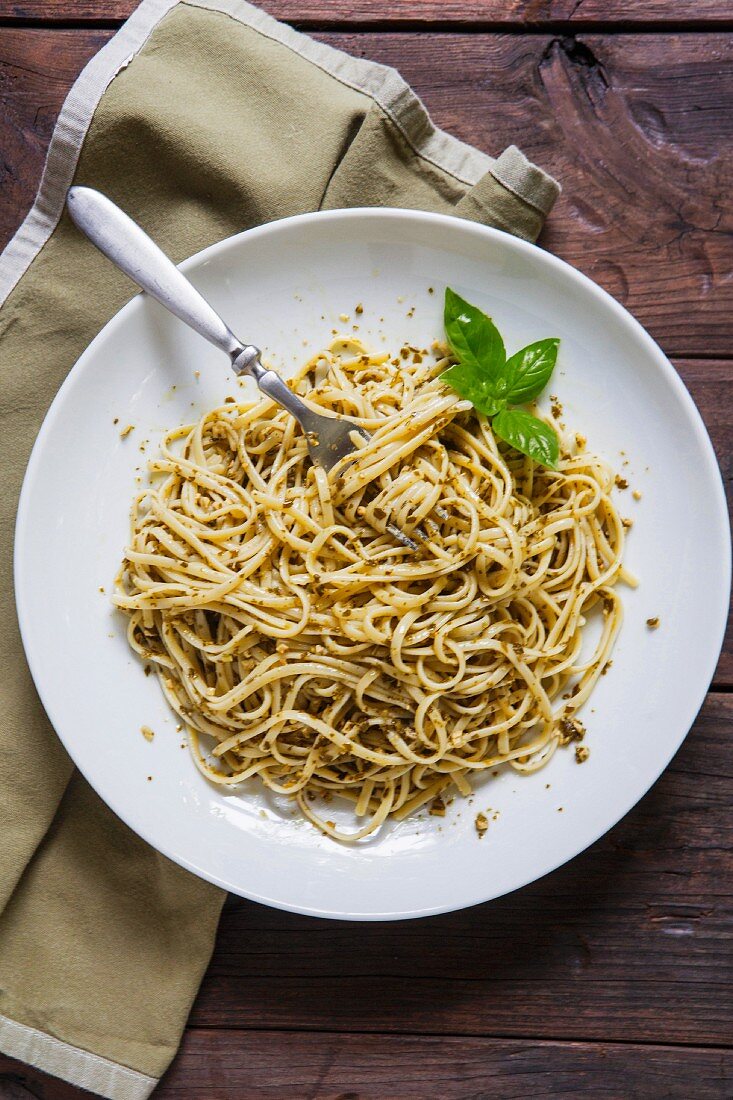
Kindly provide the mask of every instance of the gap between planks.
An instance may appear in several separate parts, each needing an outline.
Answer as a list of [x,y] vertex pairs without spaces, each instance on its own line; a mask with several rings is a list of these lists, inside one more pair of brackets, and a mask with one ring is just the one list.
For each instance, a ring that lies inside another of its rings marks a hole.
[[[601,34],[605,36],[617,36],[627,34],[654,35],[707,33],[711,35],[733,32],[733,19],[683,20],[676,22],[658,21],[552,20],[527,23],[476,20],[470,23],[448,19],[397,19],[371,22],[367,20],[291,18],[281,17],[281,21],[307,33],[336,32],[356,34],[427,33],[471,36],[485,34],[496,34],[520,36],[555,35],[571,38],[584,34]],[[59,30],[118,30],[127,20],[123,17],[95,17],[65,18],[16,16],[12,14],[0,15],[0,28]]]
[[418,1038],[445,1040],[475,1040],[521,1042],[531,1043],[540,1046],[575,1044],[588,1048],[607,1046],[618,1048],[639,1048],[675,1051],[697,1050],[726,1052],[733,1050],[733,1044],[674,1041],[661,1042],[647,1039],[619,1039],[615,1038],[591,1039],[571,1035],[543,1036],[498,1032],[425,1031],[395,1032],[380,1030],[317,1028],[245,1026],[232,1024],[208,1025],[187,1024],[184,1031],[188,1033],[211,1034],[240,1032],[244,1034],[318,1036],[329,1036],[335,1039],[345,1036],[380,1038],[387,1040]]

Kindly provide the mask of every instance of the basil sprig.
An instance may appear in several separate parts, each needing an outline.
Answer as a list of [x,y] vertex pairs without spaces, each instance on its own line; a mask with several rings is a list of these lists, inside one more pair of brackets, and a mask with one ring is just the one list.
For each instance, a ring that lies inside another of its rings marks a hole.
[[507,359],[504,343],[500,333],[488,316],[447,287],[445,297],[444,321],[447,340],[457,362],[442,374],[442,379],[483,413],[489,417],[495,434],[516,449],[549,468],[556,469],[559,455],[559,440],[553,428],[525,411],[510,407],[528,403],[538,396],[548,382],[556,364],[559,342],[558,338],[547,338],[528,345]]

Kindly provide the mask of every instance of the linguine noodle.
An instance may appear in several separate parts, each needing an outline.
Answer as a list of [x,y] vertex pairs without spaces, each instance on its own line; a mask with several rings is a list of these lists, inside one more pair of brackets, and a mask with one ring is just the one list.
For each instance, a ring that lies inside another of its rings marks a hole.
[[[342,341],[307,366],[292,385],[316,407],[348,416],[371,434],[371,440],[329,477],[309,461],[306,440],[294,419],[270,401],[225,404],[167,435],[151,468],[151,485],[134,501],[131,538],[114,600],[129,616],[128,642],[156,670],[168,701],[185,727],[194,759],[208,779],[229,789],[256,775],[269,789],[295,797],[304,816],[337,840],[356,840],[374,832],[390,815],[399,819],[452,790],[468,795],[471,776],[506,764],[523,773],[542,767],[560,744],[583,736],[576,714],[604,670],[623,617],[615,583],[628,578],[620,565],[625,531],[610,495],[614,475],[599,459],[564,441],[559,471],[548,470],[494,439],[489,423],[438,378],[450,363],[405,347],[399,359],[367,354],[356,341]],[[345,834],[315,808],[336,794],[353,802],[357,827]],[[586,619],[594,610],[600,623],[592,654],[580,653]],[[390,520],[421,543],[414,553],[384,530]]]

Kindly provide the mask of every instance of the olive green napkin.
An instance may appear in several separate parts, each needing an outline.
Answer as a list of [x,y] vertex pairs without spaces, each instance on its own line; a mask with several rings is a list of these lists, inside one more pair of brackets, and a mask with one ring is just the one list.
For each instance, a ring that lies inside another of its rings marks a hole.
[[318,209],[370,205],[403,206],[459,214],[534,240],[558,192],[555,182],[512,147],[494,160],[434,128],[419,100],[393,70],[347,56],[292,31],[239,0],[146,0],[125,26],[86,68],[68,98],[56,129],[37,203],[0,261],[0,349],[2,558],[0,656],[3,675],[0,690],[0,807],[3,843],[0,858],[0,1050],[107,1097],[132,1100],[148,1096],[177,1049],[188,1013],[212,950],[223,893],[172,864],[136,837],[107,809],[74,770],[39,704],[25,664],[16,622],[11,581],[11,541],[17,497],[33,438],[58,387],[91,338],[131,295],[131,285],[76,232],[61,211],[71,179],[101,188],[144,224],[177,261],[237,231],[275,218]]

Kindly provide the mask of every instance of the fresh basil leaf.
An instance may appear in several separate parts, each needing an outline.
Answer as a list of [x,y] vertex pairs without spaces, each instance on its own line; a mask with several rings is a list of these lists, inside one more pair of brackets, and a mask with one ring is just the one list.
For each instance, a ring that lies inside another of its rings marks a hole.
[[514,402],[510,395],[514,387],[515,379],[515,369],[511,360],[507,360],[505,363],[496,369],[492,377],[492,383],[494,391],[497,395],[502,398],[505,404]]
[[477,410],[488,416],[492,416],[506,408],[506,401],[502,398],[496,396],[491,379],[482,374],[475,368],[464,363],[459,363],[450,367],[440,376],[442,381],[447,383],[463,397],[470,401]]
[[498,330],[489,317],[476,307],[467,302],[449,288],[445,290],[444,322],[447,340],[456,358],[466,366],[481,370],[482,374],[489,376],[499,373],[506,363],[506,354],[502,338]]
[[547,384],[556,364],[559,344],[559,338],[546,338],[531,344],[512,355],[506,364],[511,378],[511,385],[505,396],[510,404],[524,404],[536,398]]
[[497,436],[534,460],[552,469],[556,469],[559,455],[559,441],[554,429],[530,414],[518,409],[505,409],[497,414],[492,421],[492,428]]

